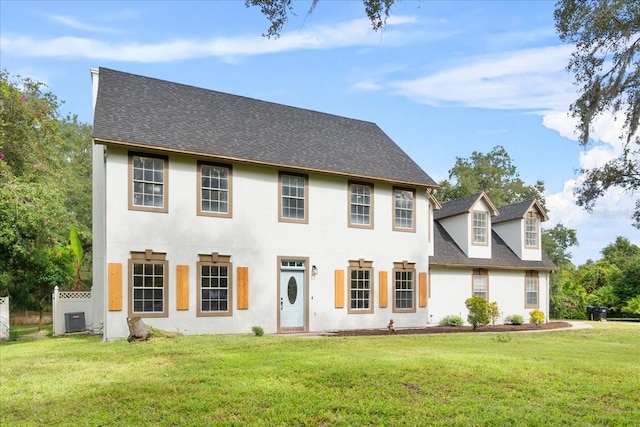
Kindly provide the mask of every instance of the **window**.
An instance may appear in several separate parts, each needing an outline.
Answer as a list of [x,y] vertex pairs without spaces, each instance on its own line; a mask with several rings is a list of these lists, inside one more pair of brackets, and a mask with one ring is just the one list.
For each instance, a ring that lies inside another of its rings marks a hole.
[[131,252],[131,257],[129,261],[129,317],[139,316],[140,317],[167,317],[168,267],[168,263],[165,253],[154,252],[150,249],[143,252]]
[[479,212],[475,211],[477,212],[473,212],[473,244],[484,245],[488,244],[488,220],[487,222],[488,212]]
[[488,300],[488,271],[485,269],[474,269],[472,279],[472,296],[478,296]]
[[156,211],[161,212],[168,212],[167,188],[168,174],[168,158],[165,156],[159,156],[147,154],[130,153],[129,158],[129,209],[134,210]]
[[353,261],[349,261],[349,313],[373,313],[373,274],[372,261],[366,261],[363,259]]
[[349,185],[349,227],[369,228],[373,228],[373,199],[372,195],[373,191],[373,186],[369,184],[356,183],[350,182]]
[[198,214],[203,215],[227,217],[231,217],[231,182],[232,168],[228,165],[211,164],[202,162],[198,162],[198,181],[200,186],[198,196]]
[[539,222],[538,215],[534,212],[529,212],[525,219],[525,247],[530,248],[538,248],[538,236]]
[[197,264],[197,279],[198,291],[197,316],[230,316],[232,313],[232,283],[231,278],[232,266],[230,262],[230,256],[218,254],[214,252],[211,254],[203,254],[199,255],[199,260]]
[[414,219],[415,205],[414,201],[415,197],[415,190],[394,188],[394,230],[403,231],[415,231],[415,223]]
[[308,223],[307,210],[308,212],[307,181],[307,176],[299,175],[295,175],[280,173],[280,191],[279,206],[280,210],[279,221],[292,222]]
[[526,271],[525,276],[525,308],[537,308],[539,304],[539,279],[537,271]]
[[406,261],[395,263],[393,272],[394,276],[393,312],[416,312],[415,300],[416,298],[415,277],[415,263],[410,263]]

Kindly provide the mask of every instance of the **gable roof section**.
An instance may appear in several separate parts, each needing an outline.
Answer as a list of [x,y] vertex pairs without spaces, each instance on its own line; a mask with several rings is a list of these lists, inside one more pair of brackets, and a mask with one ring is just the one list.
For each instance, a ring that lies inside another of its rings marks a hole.
[[545,211],[537,200],[532,199],[498,208],[499,216],[491,221],[493,224],[524,218],[526,214],[532,207],[537,210],[541,217],[541,221],[546,221],[549,219]]
[[490,258],[468,258],[447,232],[441,224],[435,221],[434,234],[434,256],[429,256],[429,264],[435,266],[488,268],[532,270],[557,270],[557,266],[543,254],[541,261],[533,261],[521,260],[493,230],[491,234],[492,239],[491,246],[492,253]]
[[99,142],[141,148],[156,149],[236,161],[335,174],[429,187],[437,187],[436,183],[396,144],[374,123],[332,115],[131,74],[100,67],[98,77],[98,91],[94,116],[94,139]]
[[441,209],[434,213],[434,218],[437,220],[446,218],[469,212],[477,201],[481,199],[486,203],[490,210],[490,215],[493,216],[500,214],[488,197],[483,191],[469,196],[445,202],[441,204]]

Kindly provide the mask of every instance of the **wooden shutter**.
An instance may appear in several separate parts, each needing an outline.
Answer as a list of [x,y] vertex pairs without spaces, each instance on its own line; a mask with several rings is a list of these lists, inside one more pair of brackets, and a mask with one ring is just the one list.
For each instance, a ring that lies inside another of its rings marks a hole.
[[122,311],[122,263],[108,263],[108,311]]
[[176,306],[177,310],[189,310],[189,265],[177,265],[176,270],[177,295]]
[[388,271],[379,271],[379,304],[380,308],[386,308],[388,305]]
[[428,277],[426,272],[420,272],[419,275],[419,307],[427,307],[428,284]]
[[344,270],[335,270],[335,308],[344,308]]
[[249,307],[249,274],[248,267],[237,267],[237,308],[240,310],[247,310]]

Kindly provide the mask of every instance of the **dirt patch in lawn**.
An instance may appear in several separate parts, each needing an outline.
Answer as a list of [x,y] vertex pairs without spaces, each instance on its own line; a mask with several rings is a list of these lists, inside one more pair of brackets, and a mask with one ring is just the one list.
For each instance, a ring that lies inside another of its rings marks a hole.
[[504,332],[535,331],[568,328],[572,327],[570,323],[557,321],[559,322],[551,322],[538,325],[529,324],[517,325],[510,325],[480,326],[473,330],[472,326],[433,326],[421,328],[398,328],[394,331],[389,331],[387,328],[381,329],[336,330],[326,334],[328,336],[363,336],[386,335],[409,335],[422,334],[455,333]]

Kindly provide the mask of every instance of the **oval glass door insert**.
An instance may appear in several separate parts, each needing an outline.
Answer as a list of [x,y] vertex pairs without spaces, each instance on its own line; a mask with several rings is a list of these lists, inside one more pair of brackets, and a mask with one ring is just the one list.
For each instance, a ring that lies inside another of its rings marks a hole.
[[293,305],[295,302],[297,298],[298,288],[297,283],[294,277],[292,276],[289,280],[287,290],[289,303]]

